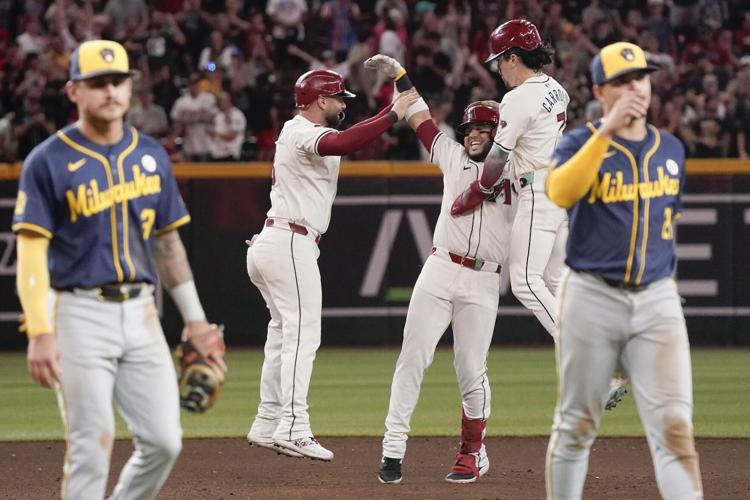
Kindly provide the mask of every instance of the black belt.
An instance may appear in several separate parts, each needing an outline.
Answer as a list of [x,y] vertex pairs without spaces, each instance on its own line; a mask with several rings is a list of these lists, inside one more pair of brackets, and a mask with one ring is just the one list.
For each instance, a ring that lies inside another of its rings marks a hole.
[[115,284],[106,284],[96,287],[89,288],[77,287],[62,289],[66,291],[74,292],[76,288],[87,291],[95,291],[99,300],[113,302],[123,302],[127,300],[137,298],[142,292],[145,287],[146,283],[119,283]]
[[650,286],[650,283],[642,284],[638,284],[626,283],[619,280],[611,279],[589,271],[579,271],[581,272],[595,277],[599,279],[609,286],[617,289],[634,292],[642,291],[643,290]]

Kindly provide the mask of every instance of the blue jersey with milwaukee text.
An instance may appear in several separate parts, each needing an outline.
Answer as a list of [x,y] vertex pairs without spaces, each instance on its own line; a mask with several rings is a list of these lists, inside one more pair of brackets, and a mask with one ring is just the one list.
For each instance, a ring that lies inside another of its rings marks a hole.
[[179,227],[190,220],[171,170],[171,164],[164,150],[154,139],[126,125],[123,138],[116,145],[102,146],[89,141],[74,124],[58,132],[36,147],[25,160],[21,175],[13,225],[13,231],[30,231],[51,239],[49,247],[49,267],[52,288],[59,289],[76,287],[89,288],[108,283],[145,281],[154,284],[157,278],[153,258],[154,235]]
[[[628,141],[616,136],[612,139],[595,181],[585,196],[569,209],[569,233],[566,263],[572,269],[591,272],[612,280],[631,285],[644,285],[674,274],[676,259],[674,245],[673,221],[681,210],[680,197],[685,178],[685,154],[683,144],[672,135],[648,125],[646,138],[642,141]],[[600,123],[598,121],[576,129],[565,135],[553,154],[553,165],[561,165],[575,154],[591,136]]]

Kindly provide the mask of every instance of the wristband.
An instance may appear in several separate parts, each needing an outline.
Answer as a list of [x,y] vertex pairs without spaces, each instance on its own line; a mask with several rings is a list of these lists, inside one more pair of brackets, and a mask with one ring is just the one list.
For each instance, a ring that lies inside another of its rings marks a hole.
[[198,296],[196,287],[193,280],[189,280],[178,285],[169,290],[170,294],[178,308],[185,323],[195,321],[206,321],[206,317]]
[[399,120],[398,114],[395,111],[391,110],[387,113],[387,115],[395,125]]
[[430,109],[422,97],[421,97],[411,105],[407,109],[405,113],[405,119],[409,119],[415,114],[422,111],[427,111]]
[[403,92],[412,88],[413,88],[413,85],[409,78],[406,74],[405,69],[403,75],[399,76],[395,81],[396,87],[399,92]]

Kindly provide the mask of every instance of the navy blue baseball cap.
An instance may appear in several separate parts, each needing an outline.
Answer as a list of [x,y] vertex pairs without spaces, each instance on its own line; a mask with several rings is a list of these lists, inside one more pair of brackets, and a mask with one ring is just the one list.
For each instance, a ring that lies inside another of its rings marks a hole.
[[591,71],[592,83],[595,85],[602,85],[612,80],[627,74],[635,72],[644,72],[648,73],[659,70],[658,67],[648,63],[644,51],[638,46],[634,44],[626,42],[616,42],[602,48],[594,58],[591,63]]

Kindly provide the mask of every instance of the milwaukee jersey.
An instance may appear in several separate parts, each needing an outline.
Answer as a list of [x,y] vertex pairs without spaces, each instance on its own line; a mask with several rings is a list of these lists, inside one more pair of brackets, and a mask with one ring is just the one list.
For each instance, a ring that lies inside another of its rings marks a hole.
[[[566,264],[573,269],[592,272],[612,280],[635,285],[644,285],[672,275],[675,268],[676,259],[674,246],[673,221],[681,210],[680,195],[685,181],[685,154],[683,144],[672,135],[649,125],[646,139],[640,142],[628,141],[616,136],[612,139],[596,179],[587,194],[568,210],[570,222]],[[553,165],[561,165],[576,153],[591,136],[600,120],[574,130],[564,137],[553,156]]]
[[500,122],[496,132],[494,142],[509,155],[508,159],[511,179],[515,180],[538,169],[545,168],[561,136],[566,123],[566,110],[570,100],[568,94],[556,80],[545,74],[539,74],[528,79],[505,95],[500,104]]
[[503,264],[507,258],[512,217],[510,183],[504,178],[498,183],[494,194],[470,213],[457,217],[451,216],[451,204],[465,189],[468,184],[478,179],[481,175],[483,163],[471,161],[463,146],[442,133],[435,135],[431,149],[430,161],[438,166],[443,173],[444,189],[440,212],[433,237],[434,244],[458,255],[481,259]]
[[153,139],[130,127],[124,127],[124,135],[120,142],[111,146],[102,146],[89,141],[74,125],[70,125],[38,145],[25,160],[20,179],[18,196],[13,221],[14,233],[24,229],[51,239],[48,253],[51,284],[54,289],[89,288],[108,283],[143,281],[156,284],[157,276],[153,261],[153,236],[180,226],[190,220],[171,171],[171,164],[162,147]]
[[309,227],[319,234],[325,233],[329,225],[332,205],[337,191],[337,184],[340,165],[340,156],[319,156],[317,149],[318,143],[323,136],[334,131],[334,129],[317,125],[298,114],[285,123],[277,140],[272,176],[271,201],[271,209],[266,213],[270,217],[284,218]]

